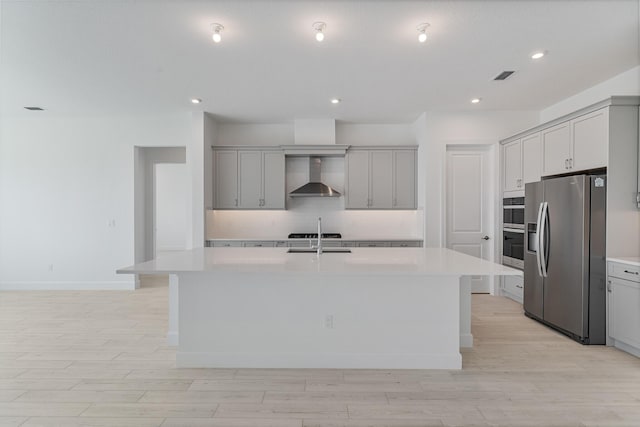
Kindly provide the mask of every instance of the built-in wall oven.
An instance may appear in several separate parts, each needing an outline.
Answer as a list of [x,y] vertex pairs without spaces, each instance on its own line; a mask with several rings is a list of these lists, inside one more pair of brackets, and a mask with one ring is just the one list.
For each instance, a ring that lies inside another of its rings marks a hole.
[[513,198],[507,198],[503,199],[503,246],[502,263],[520,269],[524,269],[524,197],[517,197]]

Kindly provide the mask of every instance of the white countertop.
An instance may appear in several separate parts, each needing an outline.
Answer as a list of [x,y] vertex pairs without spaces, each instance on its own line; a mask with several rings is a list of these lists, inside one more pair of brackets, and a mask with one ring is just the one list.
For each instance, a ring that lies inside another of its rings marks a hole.
[[[378,237],[366,238],[356,237],[352,238],[343,236],[342,238],[323,238],[322,241],[334,241],[338,242],[343,241],[374,241],[395,242],[418,241],[423,241],[423,239],[415,237],[403,238],[392,238]],[[260,238],[251,237],[249,238],[214,238],[206,239],[206,241],[278,241],[297,242],[302,241],[317,240],[317,238],[268,238],[270,237]]]
[[640,257],[611,257],[606,259],[608,260],[606,261],[616,262],[631,265],[640,267]]
[[228,248],[202,248],[179,252],[153,260],[117,270],[117,273],[132,274],[159,274],[193,272],[221,272],[299,274],[371,274],[443,276],[480,275],[522,275],[522,271],[443,248],[351,248],[351,253],[324,253],[319,257],[314,253],[287,253],[288,248]]

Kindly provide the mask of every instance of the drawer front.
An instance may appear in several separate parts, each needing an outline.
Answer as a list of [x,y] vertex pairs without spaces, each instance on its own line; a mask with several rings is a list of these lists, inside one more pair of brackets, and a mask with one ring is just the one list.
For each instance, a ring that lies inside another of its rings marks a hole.
[[242,242],[240,241],[214,241],[209,243],[211,247],[242,247]]
[[391,242],[391,247],[421,247],[421,243],[417,241],[409,241],[405,242]]
[[243,247],[273,247],[275,246],[274,241],[248,241],[243,243]]
[[391,246],[390,242],[374,241],[367,241],[363,242],[358,242],[357,245],[359,247],[389,247]]
[[511,294],[515,295],[521,298],[523,297],[523,278],[516,276],[504,276],[503,289],[507,292]]
[[615,262],[608,262],[608,272],[610,276],[620,278],[631,281],[640,283],[640,267],[628,264],[619,263]]

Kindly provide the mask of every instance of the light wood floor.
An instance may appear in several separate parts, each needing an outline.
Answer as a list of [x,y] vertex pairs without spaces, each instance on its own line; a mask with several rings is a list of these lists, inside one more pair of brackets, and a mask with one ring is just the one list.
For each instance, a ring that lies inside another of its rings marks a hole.
[[463,353],[464,367],[462,371],[305,370],[219,369],[173,369],[175,350],[164,344],[167,319],[167,282],[155,279],[138,291],[0,292],[0,426],[275,426],[279,427],[396,426],[640,426],[640,360],[611,348],[582,346],[524,317],[518,304],[504,298],[481,295],[473,296],[473,330],[477,346]]

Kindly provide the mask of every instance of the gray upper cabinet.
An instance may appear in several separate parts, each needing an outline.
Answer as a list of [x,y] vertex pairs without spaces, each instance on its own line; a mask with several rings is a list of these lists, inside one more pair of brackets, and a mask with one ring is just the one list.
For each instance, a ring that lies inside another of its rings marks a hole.
[[345,176],[346,180],[345,205],[346,209],[364,209],[369,207],[369,152],[365,150],[350,150],[346,156],[346,172]]
[[353,148],[348,151],[346,158],[346,200],[345,205],[347,209],[416,209],[416,152],[415,148],[405,149],[375,148]]
[[214,176],[215,182],[214,209],[285,209],[285,172],[284,153],[278,149],[269,150],[241,149],[220,149],[214,148]]
[[572,156],[571,143],[571,125],[568,121],[549,128],[542,131],[543,159],[543,176],[552,175],[569,172],[570,168],[570,160]]
[[514,191],[523,189],[522,180],[522,144],[521,140],[517,140],[504,145],[503,179],[504,177],[503,188],[504,191]]
[[393,155],[394,165],[394,197],[392,203],[394,209],[416,209],[416,150],[394,150]]
[[263,179],[262,196],[262,208],[267,209],[285,209],[285,161],[284,154],[280,151],[266,151],[262,153],[262,170]]
[[374,209],[388,209],[392,208],[393,192],[393,152],[390,150],[375,150],[370,152],[370,158],[369,181],[370,185],[369,194],[369,208]]
[[256,209],[261,207],[263,178],[262,169],[262,152],[258,151],[238,151],[239,189],[239,202],[238,207],[244,209]]
[[234,209],[238,207],[238,154],[237,150],[214,150],[214,193],[214,208],[219,209]]
[[542,174],[542,155],[541,136],[540,132],[536,132],[536,133],[522,138],[522,188],[524,188],[524,184],[534,182],[540,181]]

